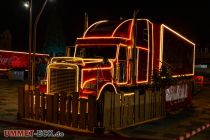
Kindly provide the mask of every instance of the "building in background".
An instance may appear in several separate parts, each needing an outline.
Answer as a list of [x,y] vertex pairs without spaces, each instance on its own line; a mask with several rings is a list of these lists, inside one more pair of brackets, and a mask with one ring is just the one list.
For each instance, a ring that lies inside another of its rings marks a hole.
[[195,75],[200,76],[204,76],[204,82],[206,83],[210,83],[210,47],[206,46],[208,47],[202,48],[196,48],[195,59]]
[[12,36],[11,32],[7,29],[3,29],[5,30],[0,31],[0,49],[3,50],[11,50],[12,46]]
[[210,49],[208,48],[198,48],[196,49],[195,64],[195,70],[196,74],[208,76],[210,76]]

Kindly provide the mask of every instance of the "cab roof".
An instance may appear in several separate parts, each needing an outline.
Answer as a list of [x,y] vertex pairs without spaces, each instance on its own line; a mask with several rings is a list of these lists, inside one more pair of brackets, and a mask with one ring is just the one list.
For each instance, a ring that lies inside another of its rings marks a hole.
[[99,21],[91,25],[86,31],[83,36],[83,38],[90,37],[121,37],[129,39],[132,31],[132,23],[133,25],[132,19],[128,19],[128,20],[109,21],[107,20]]

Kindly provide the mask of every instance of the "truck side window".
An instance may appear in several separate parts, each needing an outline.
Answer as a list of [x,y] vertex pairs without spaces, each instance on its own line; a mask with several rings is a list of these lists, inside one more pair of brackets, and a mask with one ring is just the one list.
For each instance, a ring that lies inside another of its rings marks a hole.
[[148,39],[149,35],[148,37],[149,33],[148,26],[146,21],[138,21],[137,24],[137,29],[136,44],[138,46],[140,46],[144,48],[148,48],[148,41],[149,41]]
[[148,40],[148,30],[149,29],[145,28],[143,30],[143,40],[147,42]]
[[126,49],[125,47],[120,47],[119,56],[119,60],[126,60],[127,56]]
[[127,54],[126,47],[120,47],[119,54],[118,62],[119,70],[119,82],[125,82],[127,78],[126,76],[127,74],[127,70],[126,72],[127,67],[127,63],[126,58],[127,60]]

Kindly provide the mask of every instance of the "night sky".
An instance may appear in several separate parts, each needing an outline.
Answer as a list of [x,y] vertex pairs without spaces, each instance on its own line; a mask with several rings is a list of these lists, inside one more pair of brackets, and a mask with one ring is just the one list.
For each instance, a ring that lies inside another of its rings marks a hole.
[[[140,18],[147,18],[153,22],[164,23],[170,27],[183,35],[194,42],[195,42],[198,47],[206,47],[210,42],[210,4],[204,1],[203,3],[180,1],[173,2],[168,0],[167,2],[158,2],[138,0],[138,2],[130,0],[129,1],[123,0],[120,2],[116,1],[113,5],[114,0],[110,1],[106,0],[107,1],[93,1],[87,0],[86,2],[78,0],[78,1],[64,0],[52,0],[55,2],[49,2],[46,7],[39,21],[37,32],[37,40],[38,48],[42,47],[44,41],[46,37],[46,31],[48,28],[49,24],[60,24],[62,28],[62,32],[65,38],[65,42],[66,46],[73,46],[75,42],[76,38],[81,36],[83,32],[84,20],[84,13],[87,12],[89,19],[89,25],[99,20],[107,19],[132,18],[134,9],[138,9],[140,11],[137,17]],[[22,2],[25,0],[2,0],[0,3],[0,34],[4,29],[9,29],[12,34],[12,50],[23,50],[27,51],[28,46],[28,41],[29,11],[23,7]],[[37,11],[39,11],[42,5],[44,0],[33,0],[33,19],[37,15]],[[53,15],[54,17],[52,21]],[[208,46],[210,49],[210,45]]]

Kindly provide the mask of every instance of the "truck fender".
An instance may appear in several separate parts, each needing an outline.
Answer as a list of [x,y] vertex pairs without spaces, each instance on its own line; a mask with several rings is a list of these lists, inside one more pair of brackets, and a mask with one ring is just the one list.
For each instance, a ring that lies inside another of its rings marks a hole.
[[114,84],[110,82],[108,82],[106,83],[101,86],[97,95],[97,98],[96,99],[98,100],[103,92],[106,90],[110,90],[111,91],[115,93],[113,94],[117,94],[118,93],[116,88]]

